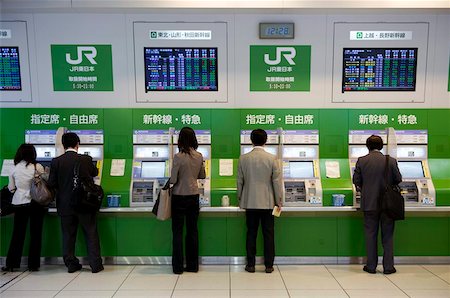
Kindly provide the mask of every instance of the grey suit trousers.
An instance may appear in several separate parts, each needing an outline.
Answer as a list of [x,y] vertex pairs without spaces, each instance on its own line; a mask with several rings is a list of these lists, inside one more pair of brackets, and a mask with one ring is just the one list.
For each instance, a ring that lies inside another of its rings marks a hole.
[[383,212],[375,211],[366,211],[364,214],[364,224],[367,258],[367,266],[369,270],[375,270],[378,263],[378,248],[377,246],[378,232],[381,223],[381,232],[383,251],[383,264],[384,270],[392,270],[394,266],[393,238],[395,222]]

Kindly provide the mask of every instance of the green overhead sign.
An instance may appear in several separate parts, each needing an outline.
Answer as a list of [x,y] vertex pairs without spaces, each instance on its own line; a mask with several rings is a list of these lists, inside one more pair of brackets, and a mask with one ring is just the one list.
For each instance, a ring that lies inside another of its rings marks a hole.
[[52,70],[53,74],[53,87],[54,91],[113,91],[112,56],[111,45],[51,45]]
[[250,91],[268,91],[275,92],[298,91],[310,91],[310,76],[311,54],[311,46],[291,46],[268,46],[252,45],[250,48]]

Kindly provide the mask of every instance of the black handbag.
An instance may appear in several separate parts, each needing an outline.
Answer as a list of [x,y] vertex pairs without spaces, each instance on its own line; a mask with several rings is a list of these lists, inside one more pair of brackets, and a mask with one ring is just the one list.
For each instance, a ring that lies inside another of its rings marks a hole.
[[104,195],[104,191],[100,185],[96,185],[91,177],[81,177],[79,174],[80,163],[78,160],[75,164],[73,172],[73,205],[75,209],[79,212],[84,213],[95,213],[100,209]]
[[0,216],[5,216],[13,213],[14,212],[12,203],[13,193],[10,192],[7,185],[6,185],[1,189],[0,194]]
[[382,205],[382,209],[388,216],[394,220],[405,220],[405,204],[403,196],[401,195],[401,191],[399,185],[390,185],[388,182],[389,160],[389,155],[386,156],[384,180],[385,180],[385,189],[381,199]]

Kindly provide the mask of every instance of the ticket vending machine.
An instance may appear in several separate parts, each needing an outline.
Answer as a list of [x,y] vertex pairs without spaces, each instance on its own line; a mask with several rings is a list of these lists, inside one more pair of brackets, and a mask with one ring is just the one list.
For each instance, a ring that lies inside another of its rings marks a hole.
[[319,135],[318,130],[287,130],[280,132],[281,155],[283,166],[283,173],[285,193],[283,206],[298,206],[302,207],[309,206],[323,206],[323,200],[319,160]]
[[133,158],[132,177],[130,191],[130,207],[146,207],[153,206],[160,189],[164,186],[170,176],[170,164],[172,160],[173,150],[173,142],[172,140],[173,130],[135,130],[133,133]]
[[[352,179],[356,164],[358,158],[367,155],[369,151],[366,146],[366,140],[372,135],[377,135],[381,137],[383,141],[383,148],[381,152],[386,155],[387,134],[387,130],[349,130],[349,144],[348,151],[350,170],[350,179]],[[359,208],[360,204],[361,195],[360,190],[356,189],[355,185],[352,182],[353,194],[353,206]]]
[[428,146],[427,148],[428,136],[426,130],[399,130],[395,132],[396,149],[392,151],[392,155],[396,154],[399,168],[403,180],[400,184],[401,192],[405,200],[405,206],[415,207],[422,206],[436,206],[436,195],[428,164]]
[[104,153],[104,135],[103,130],[70,130],[78,135],[80,139],[80,144],[78,149],[78,153],[88,155],[92,157],[93,163],[98,169],[98,175],[94,179],[94,184],[100,185],[101,181],[103,165]]
[[56,150],[55,146],[56,140],[56,130],[25,130],[25,143],[31,144],[35,146],[37,157],[37,162],[41,164],[45,167],[50,167],[51,160],[56,157]]
[[[267,136],[267,141],[265,146],[264,147],[265,151],[279,157],[279,135],[277,130],[266,130]],[[241,155],[250,152],[253,148],[253,146],[250,137],[252,130],[242,130],[240,135],[241,149]]]
[[[200,194],[199,198],[201,207],[207,207],[211,206],[211,187],[210,189],[211,181],[210,183],[211,177],[211,130],[195,130],[197,141],[199,146],[197,150],[202,154],[204,161],[205,170],[206,174],[206,179],[197,179]],[[178,145],[178,141],[179,131],[175,131],[173,135],[173,139],[174,147],[173,153],[175,154],[179,152]]]

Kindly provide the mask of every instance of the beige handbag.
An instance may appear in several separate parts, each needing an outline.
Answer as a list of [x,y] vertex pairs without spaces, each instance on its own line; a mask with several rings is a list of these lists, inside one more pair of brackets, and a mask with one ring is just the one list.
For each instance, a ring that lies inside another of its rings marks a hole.
[[152,212],[153,213],[155,214],[157,219],[163,221],[168,219],[171,218],[171,196],[172,190],[170,187],[170,178],[165,185],[160,191],[158,195],[158,197],[154,205]]

